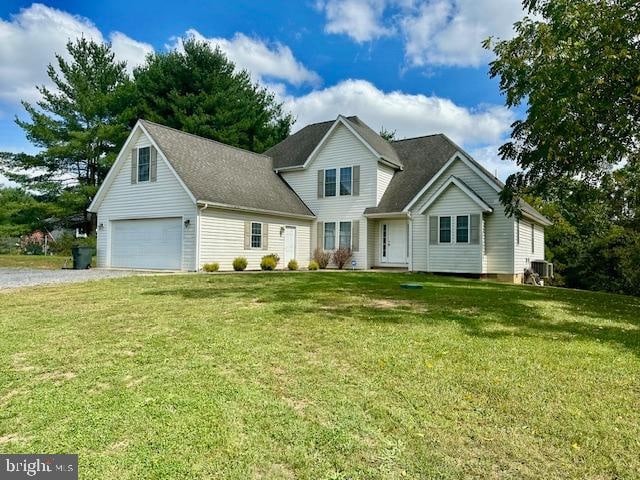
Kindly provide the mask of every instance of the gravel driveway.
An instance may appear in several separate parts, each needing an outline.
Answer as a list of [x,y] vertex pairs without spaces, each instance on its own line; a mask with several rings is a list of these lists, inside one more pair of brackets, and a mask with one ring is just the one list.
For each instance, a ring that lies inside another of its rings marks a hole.
[[0,290],[9,288],[13,288],[49,284],[72,283],[94,280],[127,276],[136,274],[135,272],[129,271],[95,269],[81,270],[46,270],[22,268],[0,268]]

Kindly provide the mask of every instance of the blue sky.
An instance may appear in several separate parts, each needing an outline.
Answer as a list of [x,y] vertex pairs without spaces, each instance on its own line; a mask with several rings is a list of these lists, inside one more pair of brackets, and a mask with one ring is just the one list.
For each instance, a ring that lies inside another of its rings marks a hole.
[[509,133],[509,125],[519,113],[505,109],[495,80],[488,79],[489,53],[482,50],[480,43],[487,35],[509,38],[512,24],[523,15],[519,0],[397,0],[209,1],[185,0],[163,4],[146,0],[90,2],[77,0],[34,3],[13,0],[3,0],[0,7],[0,151],[34,151],[12,119],[25,116],[19,100],[37,100],[34,85],[48,82],[44,71],[56,52],[62,52],[67,39],[82,35],[102,41],[110,41],[117,55],[132,67],[141,63],[146,53],[180,47],[180,38],[190,35],[221,47],[236,64],[249,70],[255,80],[273,89],[298,120],[294,130],[308,123],[335,118],[339,114],[357,114],[373,128],[395,129],[400,138],[444,131],[503,179],[514,167],[497,159],[496,150]]

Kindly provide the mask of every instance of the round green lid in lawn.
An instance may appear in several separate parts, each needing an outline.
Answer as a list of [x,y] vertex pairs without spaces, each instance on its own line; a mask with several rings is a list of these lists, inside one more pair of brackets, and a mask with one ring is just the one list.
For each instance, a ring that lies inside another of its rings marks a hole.
[[406,289],[422,289],[423,287],[423,285],[418,283],[404,283],[406,284],[401,284],[401,288]]

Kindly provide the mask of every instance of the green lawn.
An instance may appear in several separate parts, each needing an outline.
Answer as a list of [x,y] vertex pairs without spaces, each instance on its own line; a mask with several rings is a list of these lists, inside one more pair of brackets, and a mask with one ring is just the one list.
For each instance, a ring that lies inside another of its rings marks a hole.
[[[145,276],[0,293],[0,452],[80,453],[81,479],[160,478],[384,479],[407,478],[633,478],[640,473],[640,298],[564,290],[534,288],[422,275],[379,273],[266,274]],[[398,288],[405,281],[424,282],[424,290],[410,291]]]
[[[71,256],[59,256],[55,255],[51,256],[37,255],[0,255],[0,268],[24,268],[47,269],[52,269],[71,268],[73,264]],[[92,263],[95,268],[95,256]]]
[[59,269],[63,267],[66,261],[68,267],[72,264],[70,256],[55,256],[33,255],[0,255],[0,268],[4,268],[8,267],[13,268],[26,268],[49,269]]

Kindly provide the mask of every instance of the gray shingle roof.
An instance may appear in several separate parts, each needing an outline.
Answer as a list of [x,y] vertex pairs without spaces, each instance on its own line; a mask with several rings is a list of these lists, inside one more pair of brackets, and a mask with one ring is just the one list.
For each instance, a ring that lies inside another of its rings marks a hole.
[[441,134],[427,136],[391,142],[403,165],[403,170],[396,171],[378,206],[366,209],[365,213],[385,213],[400,212],[419,192],[429,181],[447,162],[459,148],[445,136]]
[[[303,165],[307,159],[335,122],[334,120],[308,125],[263,153],[273,158],[275,168],[280,169],[299,166]],[[397,154],[389,142],[381,137],[356,116],[342,117],[384,160],[400,168],[402,164]]]
[[280,176],[273,171],[273,163],[271,158],[227,145],[145,120],[139,120],[156,143],[183,182],[197,200],[208,202],[297,215],[313,215],[306,205]]

